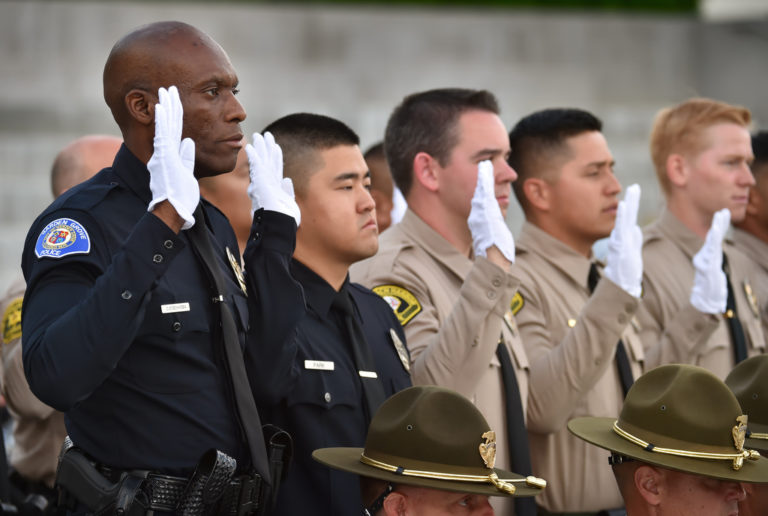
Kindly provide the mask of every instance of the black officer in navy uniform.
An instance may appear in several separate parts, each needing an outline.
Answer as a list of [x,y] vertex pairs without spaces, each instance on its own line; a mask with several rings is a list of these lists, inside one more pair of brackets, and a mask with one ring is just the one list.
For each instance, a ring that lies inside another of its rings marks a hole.
[[[240,346],[247,354],[260,338],[285,339],[278,331],[250,330],[266,314],[248,311],[247,289],[268,291],[285,304],[275,303],[273,319],[277,329],[291,326],[290,312],[281,308],[301,303],[301,291],[290,278],[287,265],[262,252],[247,265],[247,288],[237,262],[238,244],[227,218],[200,196],[196,178],[220,174],[233,170],[243,136],[239,125],[247,116],[237,97],[238,78],[224,50],[214,40],[194,27],[178,22],[160,22],[142,27],[122,38],[111,51],[104,70],[104,95],[125,140],[111,167],[57,199],[33,223],[26,240],[22,264],[28,287],[22,312],[24,370],[33,391],[42,401],[66,413],[66,427],[73,442],[106,471],[141,470],[187,478],[205,451],[214,447],[237,460],[239,471],[255,468],[268,481],[266,463],[250,457],[266,455],[262,450],[249,453],[243,427],[260,424],[257,419],[240,422],[231,378],[223,355],[218,302],[224,302],[233,314]],[[209,236],[222,284],[213,300],[210,273],[190,236],[195,225]],[[260,222],[276,216],[278,226],[295,232],[294,220],[278,213],[259,215]]]
[[[318,447],[363,446],[371,416],[385,398],[411,385],[404,333],[390,306],[380,297],[368,289],[349,281],[348,270],[351,264],[374,254],[378,247],[375,205],[370,193],[370,173],[360,150],[358,136],[342,122],[325,116],[310,114],[292,114],[275,121],[266,128],[263,139],[254,134],[254,148],[247,147],[254,176],[282,178],[283,172],[292,182],[300,212],[300,218],[291,268],[292,275],[303,287],[307,305],[294,308],[306,313],[295,327],[294,338],[282,345],[269,346],[263,343],[256,347],[255,376],[252,380],[261,418],[288,430],[294,438],[295,450],[292,466],[277,501],[276,514],[292,515],[358,516],[363,508],[357,477],[347,473],[329,470],[310,458],[312,451]],[[283,160],[273,158],[282,151]],[[258,302],[272,303],[267,297]]]

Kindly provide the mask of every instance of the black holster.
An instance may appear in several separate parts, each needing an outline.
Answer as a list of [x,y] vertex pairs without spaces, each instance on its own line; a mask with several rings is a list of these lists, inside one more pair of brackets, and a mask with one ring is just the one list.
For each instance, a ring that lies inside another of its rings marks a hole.
[[265,516],[271,513],[276,503],[279,490],[282,483],[287,476],[292,458],[293,452],[293,444],[292,439],[289,433],[274,425],[267,424],[262,427],[268,455],[270,476],[272,480],[272,485],[270,486],[263,484],[262,502],[256,513],[257,516]]

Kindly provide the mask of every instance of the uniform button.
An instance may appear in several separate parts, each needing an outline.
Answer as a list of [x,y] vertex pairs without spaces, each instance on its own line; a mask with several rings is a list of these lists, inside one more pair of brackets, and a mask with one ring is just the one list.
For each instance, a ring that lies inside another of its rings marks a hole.
[[696,323],[694,326],[694,330],[697,332],[701,331],[702,329],[702,324],[700,323]]
[[254,234],[254,238],[257,239],[261,238],[260,237],[260,233],[259,232],[255,232]]
[[155,254],[153,257],[153,262],[158,264],[162,262],[163,260],[163,256],[160,254]]
[[176,332],[180,331],[181,327],[182,326],[180,322],[177,321],[173,323],[172,328],[174,332]]
[[502,283],[501,279],[497,277],[492,280],[492,285],[496,287],[500,287]]
[[327,403],[331,403],[330,402],[332,398],[330,393],[328,392],[327,391],[324,395],[324,399]]
[[629,313],[632,312],[633,308],[633,305],[629,304],[626,304],[625,307],[625,311]]
[[164,245],[164,247],[168,249],[172,249],[173,247],[173,241],[169,240],[166,240],[163,245]]
[[475,336],[473,340],[473,347],[478,345],[479,343],[479,337],[477,336]]
[[125,300],[129,300],[132,298],[132,294],[130,291],[126,290],[122,292],[121,297]]
[[490,299],[494,299],[498,296],[497,295],[495,291],[488,291],[487,293],[487,297]]
[[259,216],[256,216],[256,222],[261,222],[262,218],[261,215],[257,215]]

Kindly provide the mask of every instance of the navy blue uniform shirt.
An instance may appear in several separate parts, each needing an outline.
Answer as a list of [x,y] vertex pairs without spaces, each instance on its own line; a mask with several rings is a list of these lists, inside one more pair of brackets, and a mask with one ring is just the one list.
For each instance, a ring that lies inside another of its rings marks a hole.
[[[126,469],[141,468],[177,475],[188,475],[206,449],[216,448],[236,458],[242,467],[250,461],[239,429],[218,331],[218,310],[211,301],[211,291],[204,267],[193,251],[185,230],[177,235],[158,218],[146,211],[151,197],[148,168],[123,145],[112,166],[58,198],[35,221],[27,237],[21,264],[28,284],[23,310],[23,353],[25,372],[34,393],[44,402],[66,413],[66,427],[75,444],[107,466]],[[225,248],[238,257],[238,244],[227,218],[208,202],[202,200],[207,219],[195,223],[207,225],[225,282],[225,301],[231,306],[245,352],[263,332],[247,332],[249,324],[248,301],[237,280]],[[270,276],[259,275],[261,263],[254,263],[247,282],[268,290],[279,290],[275,285],[288,277],[287,267],[278,263]],[[298,299],[300,291],[285,291]],[[285,239],[288,247],[292,245],[290,236]]]
[[[293,463],[279,496],[275,515],[298,515],[359,516],[363,508],[358,476],[328,468],[313,460],[310,453],[317,448],[341,446],[364,446],[369,420],[366,414],[362,386],[347,339],[344,322],[331,305],[336,292],[332,286],[300,262],[292,260],[290,271],[303,288],[307,311],[296,323],[293,338],[277,347],[258,345],[257,375],[252,381],[259,411],[263,419],[289,431],[293,437],[295,449]],[[387,397],[411,385],[410,377],[399,357],[389,330],[394,330],[402,344],[406,344],[402,328],[388,304],[375,293],[347,279],[342,287],[350,291],[356,310],[356,315],[371,349],[377,372]],[[295,311],[300,312],[304,307],[297,306]]]

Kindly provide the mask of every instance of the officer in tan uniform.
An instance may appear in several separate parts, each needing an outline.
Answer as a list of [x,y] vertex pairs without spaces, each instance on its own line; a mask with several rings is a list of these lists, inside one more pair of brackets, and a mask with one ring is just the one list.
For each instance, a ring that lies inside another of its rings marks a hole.
[[[582,417],[569,421],[568,428],[581,439],[611,451],[610,464],[625,502],[627,516],[734,516],[742,514],[740,505],[745,499],[746,484],[768,483],[768,460],[751,448],[747,435],[751,416],[745,413],[734,395],[722,381],[706,369],[686,364],[670,364],[658,367],[639,377],[628,394],[619,417]],[[760,514],[766,514],[764,505]]]
[[[21,314],[22,302],[26,286],[21,276],[11,286],[0,303],[0,315],[2,319],[2,331],[0,335],[3,359],[3,375],[2,390],[15,423],[14,430],[14,446],[10,452],[9,461],[14,470],[11,476],[13,485],[16,489],[12,501],[18,505],[24,502],[23,495],[34,493],[51,495],[56,471],[57,457],[66,434],[63,414],[39,401],[31,392],[23,371],[21,347]],[[101,169],[111,164],[122,142],[120,138],[111,136],[89,135],[75,140],[62,149],[56,157],[51,172],[51,186],[54,197],[58,197],[71,187],[91,177]]]
[[[517,244],[517,259],[512,272],[521,282],[513,307],[530,365],[528,425],[534,474],[549,479],[551,485],[539,498],[540,514],[591,513],[621,507],[622,500],[605,465],[606,453],[575,438],[566,428],[567,419],[578,416],[617,416],[634,377],[642,373],[643,349],[632,320],[640,300],[642,271],[641,255],[642,233],[636,222],[640,191],[637,185],[628,188],[625,201],[617,202],[621,186],[613,172],[614,160],[602,133],[602,122],[590,113],[577,109],[545,109],[522,118],[510,132],[510,165],[520,174],[513,188],[526,216]],[[601,273],[592,259],[592,244],[611,234],[606,267]]]
[[[768,340],[768,132],[762,131],[752,136],[752,147],[754,158],[751,168],[756,184],[750,189],[745,218],[739,222],[735,222],[731,243],[749,258],[753,265],[753,279],[752,290],[758,301],[757,308],[761,318],[764,337]],[[750,306],[753,310],[756,306]]]
[[[748,276],[749,267],[745,256],[726,242],[722,247],[723,252],[711,253],[711,260],[694,259],[694,255],[701,248],[709,228],[721,242],[728,220],[718,221],[714,213],[727,209],[724,216],[736,222],[744,220],[749,190],[755,183],[749,168],[753,156],[748,128],[750,113],[744,108],[708,99],[692,99],[662,111],[657,115],[651,134],[651,154],[659,181],[666,198],[666,207],[658,220],[645,228],[643,254],[644,269],[642,306],[638,312],[646,354],[646,367],[673,362],[691,363],[709,369],[722,380],[739,360],[763,352],[765,345],[753,287]],[[707,277],[706,266],[723,260],[723,253],[727,260],[723,264],[723,273],[716,267],[717,277]]]
[[[404,328],[412,359],[411,372],[414,384],[436,384],[459,392],[475,403],[498,434],[498,466],[529,475],[516,461],[527,459],[528,449],[523,421],[528,389],[527,361],[509,306],[518,284],[509,271],[514,255],[514,243],[502,215],[509,203],[510,183],[517,176],[508,165],[509,142],[494,95],[484,90],[442,89],[414,94],[405,98],[390,117],[385,134],[385,150],[393,176],[409,205],[402,221],[382,234],[377,255],[352,267],[352,277],[382,295],[391,304]],[[512,504],[493,501],[498,514],[512,514]],[[535,514],[534,504],[523,507],[515,503],[516,514]],[[510,440],[519,448],[510,461]],[[477,168],[485,170],[487,184]],[[477,165],[486,160],[492,165]]]

